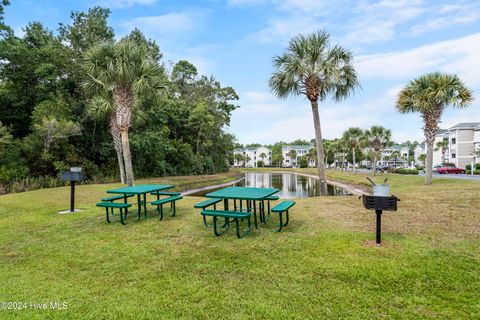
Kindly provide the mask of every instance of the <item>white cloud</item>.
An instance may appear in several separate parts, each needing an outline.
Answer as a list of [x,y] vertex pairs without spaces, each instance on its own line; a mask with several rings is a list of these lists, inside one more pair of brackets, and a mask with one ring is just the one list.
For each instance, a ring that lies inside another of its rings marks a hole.
[[409,79],[420,75],[426,72],[439,71],[457,74],[468,84],[476,87],[480,86],[480,79],[478,76],[478,70],[480,70],[480,33],[476,33],[462,38],[434,43],[410,50],[390,52],[389,53],[368,55],[360,56],[356,58],[356,65],[360,77],[364,79]]
[[274,18],[269,21],[266,27],[251,35],[250,38],[261,43],[277,43],[282,40],[286,42],[292,37],[301,33],[304,34],[309,33],[324,27],[323,22],[319,21],[312,16],[298,15],[294,15],[284,18]]
[[452,5],[450,4],[433,7],[428,11],[430,16],[425,18],[422,22],[411,27],[410,30],[413,35],[418,35],[436,30],[454,26],[457,25],[465,25],[480,20],[480,2],[468,1],[460,4]]
[[369,44],[387,41],[394,38],[397,31],[397,27],[411,21],[421,15],[426,10],[420,7],[422,1],[381,1],[381,2],[367,5],[360,3],[355,9],[357,18],[347,23],[345,29],[347,33],[345,37],[343,37],[342,42],[348,45],[354,44],[357,45],[362,43]]
[[146,34],[147,34],[153,37],[178,37],[179,34],[184,34],[195,30],[203,26],[204,18],[204,14],[197,11],[189,11],[185,12],[174,12],[163,15],[138,17],[127,21],[122,24],[125,28],[132,29],[136,27]]
[[101,1],[101,5],[106,7],[113,8],[126,8],[138,5],[148,5],[153,4],[157,2],[157,0],[103,0],[105,1]]

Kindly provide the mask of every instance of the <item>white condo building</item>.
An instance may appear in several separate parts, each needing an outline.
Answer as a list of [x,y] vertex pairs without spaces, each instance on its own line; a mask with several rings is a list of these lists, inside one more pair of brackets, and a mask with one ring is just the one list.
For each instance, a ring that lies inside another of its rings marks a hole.
[[[304,156],[309,153],[310,150],[314,148],[314,146],[312,145],[287,145],[282,147],[283,167],[296,167],[300,158]],[[315,167],[316,165],[315,160],[313,159],[309,159],[308,166],[311,167]],[[295,150],[296,154],[296,158],[291,158],[289,154],[291,150]]]
[[272,152],[269,148],[262,146],[258,147],[247,147],[234,150],[234,154],[240,154],[244,156],[246,160],[242,160],[237,163],[237,161],[234,156],[234,166],[239,167],[249,167],[253,168],[258,167],[258,161],[263,161],[264,165],[267,166],[271,165],[272,161]]
[[[480,150],[480,122],[474,122],[470,123],[460,123],[448,129],[440,130],[437,133],[434,148],[436,148],[437,141],[448,140],[448,149],[445,154],[445,163],[452,163],[457,167],[465,169],[466,165],[471,164],[473,160],[476,163],[480,163],[480,157],[475,156],[474,152]],[[442,164],[442,154],[441,150],[434,151],[433,156],[433,166]]]

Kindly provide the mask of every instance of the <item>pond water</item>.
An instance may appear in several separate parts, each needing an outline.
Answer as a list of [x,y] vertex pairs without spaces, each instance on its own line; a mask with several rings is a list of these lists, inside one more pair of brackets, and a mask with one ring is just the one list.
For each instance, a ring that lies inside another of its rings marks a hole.
[[[299,198],[320,196],[320,186],[319,181],[320,180],[293,173],[273,173],[252,172],[248,173],[245,173],[245,178],[241,181],[235,184],[235,186],[240,186],[264,188],[276,188],[280,190],[277,194],[281,198]],[[332,185],[327,186],[328,195],[335,196],[345,196],[350,194],[343,189]],[[191,194],[191,196],[203,196],[208,193],[215,191],[216,188]]]

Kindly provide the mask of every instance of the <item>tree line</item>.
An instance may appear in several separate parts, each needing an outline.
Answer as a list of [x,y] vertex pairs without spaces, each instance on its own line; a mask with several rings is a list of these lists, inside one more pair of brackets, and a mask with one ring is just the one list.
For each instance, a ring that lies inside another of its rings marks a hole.
[[233,88],[223,86],[212,76],[199,75],[195,66],[186,60],[168,64],[156,42],[146,38],[138,28],[117,41],[112,27],[108,25],[109,9],[94,7],[85,12],[72,12],[70,24],[60,23],[56,32],[47,29],[39,22],[31,22],[23,28],[24,34],[18,37],[10,27],[3,23],[3,7],[9,1],[3,1],[0,10],[0,182],[4,190],[15,181],[37,177],[54,177],[71,166],[81,166],[90,180],[121,178],[123,182],[133,183],[134,176],[141,177],[213,173],[227,170],[229,157],[234,146],[234,137],[223,129],[229,125],[232,111],[238,107],[234,102],[239,99]]

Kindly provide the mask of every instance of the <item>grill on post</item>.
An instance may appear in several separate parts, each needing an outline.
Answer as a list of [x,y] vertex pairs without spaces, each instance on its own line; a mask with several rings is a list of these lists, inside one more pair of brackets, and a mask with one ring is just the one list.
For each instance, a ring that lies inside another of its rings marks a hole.
[[80,182],[84,180],[84,173],[83,173],[81,168],[79,167],[72,167],[71,166],[70,171],[62,171],[61,173],[61,177],[60,177],[62,181],[69,181],[70,183],[71,190],[70,201],[70,212],[75,212],[74,206],[75,200],[75,184],[76,182]]
[[397,202],[401,200],[394,196],[388,196],[390,197],[379,196],[363,195],[363,204],[366,209],[371,210],[375,210],[376,214],[376,243],[379,244],[381,243],[381,216],[384,210],[389,211],[397,211]]

